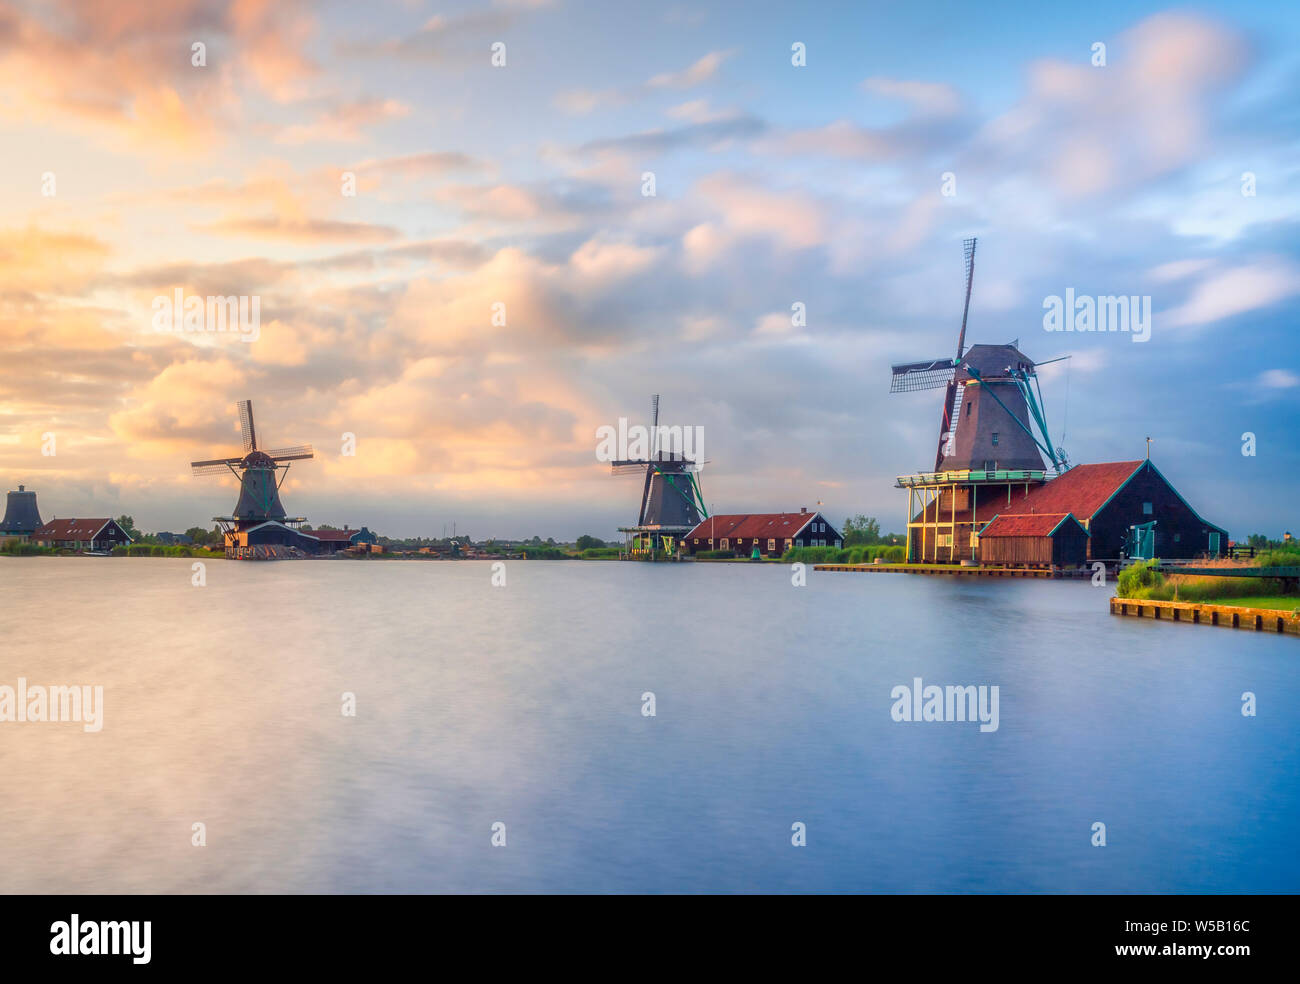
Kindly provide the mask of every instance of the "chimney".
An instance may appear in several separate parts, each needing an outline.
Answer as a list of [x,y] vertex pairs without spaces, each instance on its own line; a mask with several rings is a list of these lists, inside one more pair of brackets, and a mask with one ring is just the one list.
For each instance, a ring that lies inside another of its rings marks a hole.
[[800,510],[800,514],[803,515],[807,513],[807,510],[806,506],[801,506]]

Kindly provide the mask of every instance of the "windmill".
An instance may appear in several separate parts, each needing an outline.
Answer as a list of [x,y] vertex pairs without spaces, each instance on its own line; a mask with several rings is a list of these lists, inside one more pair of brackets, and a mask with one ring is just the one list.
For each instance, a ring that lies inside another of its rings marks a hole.
[[[891,394],[945,388],[933,471],[898,477],[898,486],[909,489],[908,559],[957,561],[974,557],[979,499],[988,504],[999,499],[1010,503],[1016,490],[1023,494],[1046,479],[1045,459],[1058,474],[1069,467],[1065,451],[1051,443],[1037,375],[1037,365],[1018,349],[1018,340],[1002,345],[974,344],[968,350],[965,343],[973,280],[977,239],[964,239],[965,298],[955,357],[892,365]],[[920,495],[921,512],[914,515],[914,494]]]
[[964,348],[973,281],[976,239],[963,240],[965,275],[965,299],[955,358],[912,362],[892,366],[891,393],[945,388],[934,472],[1014,470],[1043,470],[1044,455],[1057,473],[1068,469],[1068,459],[1063,449],[1055,448],[1049,435],[1036,370],[1038,365],[1017,349],[1018,341],[1002,345],[977,344]]
[[648,552],[653,556],[656,535],[664,551],[671,551],[674,539],[682,537],[708,516],[697,477],[701,463],[688,458],[684,444],[677,449],[661,447],[661,437],[671,437],[673,428],[659,428],[659,394],[654,394],[651,403],[651,420],[646,457],[621,459],[611,462],[611,475],[638,475],[643,477],[643,488],[637,526],[620,528],[621,532],[632,534],[631,552]]
[[291,461],[313,458],[314,453],[310,444],[265,451],[258,448],[251,400],[243,400],[237,405],[244,453],[239,456],[191,462],[194,476],[231,473],[240,480],[240,494],[231,517],[213,517],[228,534],[237,533],[269,521],[280,524],[303,523],[305,518],[288,518],[278,494]]

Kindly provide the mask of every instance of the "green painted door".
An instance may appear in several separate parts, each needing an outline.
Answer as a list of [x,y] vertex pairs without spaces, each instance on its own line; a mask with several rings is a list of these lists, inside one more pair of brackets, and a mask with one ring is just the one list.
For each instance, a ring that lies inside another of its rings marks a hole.
[[1154,556],[1155,530],[1155,521],[1133,527],[1130,540],[1129,555],[1134,559],[1151,560]]

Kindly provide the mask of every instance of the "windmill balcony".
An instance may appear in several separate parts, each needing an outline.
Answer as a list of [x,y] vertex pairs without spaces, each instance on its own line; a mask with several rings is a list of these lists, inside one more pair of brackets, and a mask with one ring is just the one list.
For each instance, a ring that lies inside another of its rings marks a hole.
[[926,487],[949,484],[997,483],[1037,481],[1044,481],[1047,473],[1043,470],[965,470],[919,473],[897,476],[896,488]]

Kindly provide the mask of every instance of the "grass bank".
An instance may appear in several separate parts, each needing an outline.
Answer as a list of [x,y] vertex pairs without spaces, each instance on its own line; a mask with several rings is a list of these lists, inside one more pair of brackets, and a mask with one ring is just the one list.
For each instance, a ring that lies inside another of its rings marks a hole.
[[[1177,574],[1165,575],[1155,569],[1159,560],[1138,562],[1120,572],[1117,590],[1118,597],[1136,600],[1176,601],[1289,611],[1300,609],[1300,594],[1290,592],[1286,581],[1274,578],[1194,576]],[[1291,551],[1276,551],[1257,558],[1257,566],[1293,566],[1300,562],[1300,556]]]

